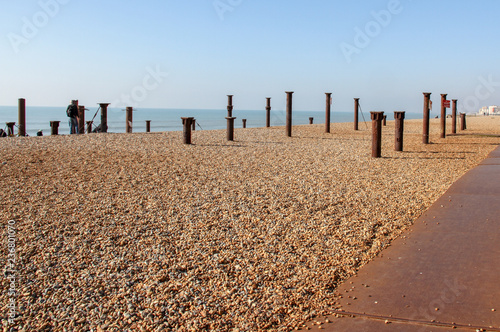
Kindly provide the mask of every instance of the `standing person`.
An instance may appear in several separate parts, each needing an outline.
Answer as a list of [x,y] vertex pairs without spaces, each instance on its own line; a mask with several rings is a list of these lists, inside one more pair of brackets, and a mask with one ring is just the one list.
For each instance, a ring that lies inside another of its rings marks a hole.
[[77,102],[76,100],[72,100],[66,111],[67,115],[69,118],[70,134],[78,134],[78,109]]

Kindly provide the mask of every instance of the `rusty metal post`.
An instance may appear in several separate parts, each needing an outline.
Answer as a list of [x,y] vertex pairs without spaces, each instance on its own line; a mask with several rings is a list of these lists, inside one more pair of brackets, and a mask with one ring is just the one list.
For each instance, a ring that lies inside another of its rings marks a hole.
[[102,133],[107,133],[108,126],[107,125],[107,109],[110,104],[108,103],[100,103],[101,113],[101,125],[100,123]]
[[126,107],[126,133],[132,133],[133,117],[133,107]]
[[291,137],[292,135],[292,97],[294,92],[286,92],[287,96],[286,113],[286,133],[288,137]]
[[382,123],[384,116],[384,112],[371,112],[372,126],[372,157],[376,158],[380,158],[381,156],[381,150],[382,128]]
[[192,122],[192,131],[195,131],[196,129],[196,119],[193,119]]
[[383,126],[387,126],[387,117],[388,116],[384,115],[383,120]]
[[461,131],[463,131],[467,129],[466,122],[466,114],[464,113],[460,113]]
[[309,117],[309,124],[312,125],[314,120],[314,117]]
[[51,131],[51,135],[58,135],[58,130],[60,122],[61,121],[50,121]]
[[150,133],[151,129],[151,120],[146,120],[146,132],[149,133]]
[[14,132],[15,122],[8,122],[6,123],[8,130],[8,132],[7,133],[9,137],[12,136],[14,136]]
[[330,133],[331,125],[331,101],[332,101],[331,97],[332,93],[326,93],[326,105],[325,124],[325,133]]
[[242,119],[243,127],[245,130],[246,126],[247,119]]
[[21,136],[26,136],[26,103],[25,99],[21,98],[18,102],[18,135]]
[[446,109],[445,104],[444,104],[446,100],[447,94],[441,94],[441,117],[440,121],[441,127],[441,133],[440,137],[442,138],[446,138]]
[[233,95],[227,95],[228,99],[228,104],[227,109],[228,113],[227,117],[232,117],[232,112],[234,107],[233,106]]
[[430,116],[430,99],[431,93],[424,92],[424,98],[423,119],[423,144],[429,144],[429,136]]
[[394,112],[395,126],[395,151],[403,151],[403,146],[404,126],[405,112]]
[[80,106],[79,104],[78,109],[78,134],[84,134],[85,132],[85,106]]
[[86,130],[87,134],[88,134],[92,133],[92,129],[93,121],[86,121]]
[[452,102],[452,134],[456,134],[457,124],[457,99],[453,99]]
[[230,141],[234,141],[234,122],[236,118],[237,117],[226,117],[227,123],[227,140]]
[[354,98],[354,129],[355,131],[359,130],[359,99],[361,98]]
[[270,121],[271,102],[271,98],[267,97],[269,98],[266,98],[266,127],[270,128],[269,127],[271,126]]
[[191,130],[193,117],[181,117],[183,125],[183,143],[186,144],[191,144]]

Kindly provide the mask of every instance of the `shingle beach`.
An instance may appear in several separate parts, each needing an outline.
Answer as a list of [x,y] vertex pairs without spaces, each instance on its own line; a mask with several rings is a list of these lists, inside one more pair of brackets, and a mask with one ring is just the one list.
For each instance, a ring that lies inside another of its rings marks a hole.
[[500,142],[500,117],[468,117],[468,130],[444,139],[439,139],[439,119],[431,119],[431,145],[422,145],[422,120],[405,121],[404,152],[394,152],[394,121],[383,128],[382,159],[371,158],[371,124],[360,123],[360,131],[354,132],[352,123],[332,124],[332,134],[324,134],[324,124],[293,126],[293,138],[286,137],[284,127],[236,129],[234,142],[227,142],[225,131],[193,131],[193,145],[182,145],[182,132],[123,134],[100,134],[0,139],[1,261],[7,262],[8,220],[15,220],[15,298],[18,315],[15,326],[7,324],[10,280],[2,277],[0,301],[4,331],[10,327],[30,331],[286,331],[301,328],[306,321],[332,312],[336,307],[336,286],[369,261],[415,221],[456,180],[486,157]]

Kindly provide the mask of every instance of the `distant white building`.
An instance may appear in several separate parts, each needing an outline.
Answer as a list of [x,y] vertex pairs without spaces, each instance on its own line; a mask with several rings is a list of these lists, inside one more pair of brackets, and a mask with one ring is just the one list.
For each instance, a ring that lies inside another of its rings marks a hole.
[[482,115],[493,115],[500,114],[500,111],[498,106],[489,106],[487,107],[483,107],[479,110],[479,114]]

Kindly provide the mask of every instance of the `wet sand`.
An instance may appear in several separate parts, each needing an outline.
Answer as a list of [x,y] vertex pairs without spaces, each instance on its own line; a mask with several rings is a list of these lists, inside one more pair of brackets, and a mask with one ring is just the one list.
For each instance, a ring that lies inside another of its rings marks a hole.
[[[439,139],[439,119],[431,119],[431,145],[422,145],[421,120],[405,121],[405,152],[394,152],[394,122],[390,120],[383,130],[382,159],[371,159],[371,125],[360,124],[361,131],[354,132],[351,124],[332,124],[332,134],[324,134],[324,125],[294,126],[292,139],[285,137],[285,128],[236,129],[234,142],[225,142],[225,131],[195,131],[192,146],[182,145],[182,132],[139,134],[95,134],[91,135],[0,139],[0,157],[2,241],[1,260],[7,261],[7,220],[16,221],[16,301],[19,313],[15,326],[24,330],[185,331],[215,330],[226,331],[292,330],[315,316],[330,313],[336,306],[335,286],[369,261],[410,225],[456,180],[486,157],[500,142],[500,137],[474,134],[500,134],[500,117],[469,117],[467,134]],[[9,294],[2,291],[0,299],[5,318],[8,312]],[[3,277],[1,289],[9,289],[10,281]]]

